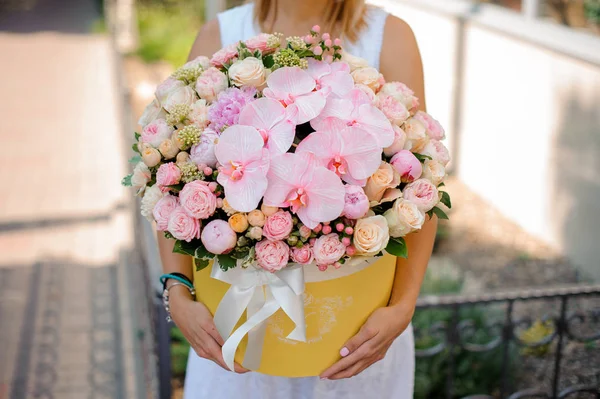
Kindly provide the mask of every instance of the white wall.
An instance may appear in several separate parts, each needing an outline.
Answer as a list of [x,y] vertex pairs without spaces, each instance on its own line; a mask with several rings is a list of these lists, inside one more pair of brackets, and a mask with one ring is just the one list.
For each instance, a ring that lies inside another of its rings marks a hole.
[[[465,183],[525,229],[553,245],[594,278],[600,279],[600,113],[600,66],[595,58],[600,53],[600,39],[591,38],[571,43],[583,57],[564,54],[570,47],[561,34],[563,27],[557,27],[556,37],[541,37],[550,44],[544,45],[531,39],[524,22],[514,15],[515,22],[520,25],[521,33],[489,26],[474,18],[466,18],[462,28],[457,16],[462,14],[424,8],[412,0],[375,1],[385,6],[412,26],[421,49],[425,67],[428,108],[448,129],[458,175]],[[581,51],[583,41],[599,46],[589,48],[589,61],[584,61],[586,53]],[[554,40],[564,42],[560,48],[552,46]],[[544,32],[553,32],[552,26],[544,26]]]

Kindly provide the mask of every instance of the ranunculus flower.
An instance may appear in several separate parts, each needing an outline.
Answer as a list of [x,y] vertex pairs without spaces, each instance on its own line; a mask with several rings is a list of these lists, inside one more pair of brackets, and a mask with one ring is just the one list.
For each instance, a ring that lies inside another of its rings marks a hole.
[[187,105],[191,107],[197,100],[196,94],[192,88],[188,86],[184,86],[177,89],[173,91],[168,95],[167,100],[163,103],[163,107],[169,112],[172,112],[173,108],[177,105]]
[[354,70],[351,74],[356,84],[361,84],[367,86],[377,93],[381,86],[380,74],[378,70],[372,67],[364,67]]
[[135,167],[131,179],[131,183],[132,187],[136,190],[136,195],[143,193],[145,189],[147,184],[151,179],[151,173],[147,165],[143,162],[139,162]]
[[156,119],[164,117],[164,112],[160,104],[157,99],[154,99],[145,109],[142,115],[138,121],[138,124],[144,127]]
[[188,119],[189,119],[191,123],[201,128],[205,128],[209,124],[208,111],[208,107],[205,99],[200,99],[194,103],[191,107],[191,111],[188,115]]
[[324,235],[316,239],[313,248],[314,257],[317,265],[329,265],[333,264],[343,257],[346,251],[346,247],[340,240],[339,236],[335,232],[330,234]]
[[415,110],[419,105],[418,99],[414,96],[414,92],[407,86],[403,83],[399,82],[389,82],[384,84],[381,88],[380,94],[388,95],[394,97],[398,101],[402,103],[410,111]]
[[189,215],[199,219],[205,219],[213,215],[216,209],[217,199],[214,193],[210,189],[207,182],[196,180],[186,184],[179,194],[181,205]]
[[430,156],[435,160],[441,163],[444,167],[448,164],[450,160],[450,156],[448,150],[439,140],[431,139],[420,152],[421,154]]
[[153,209],[152,213],[157,224],[157,230],[162,231],[166,231],[168,228],[168,222],[172,213],[179,205],[178,198],[172,195],[167,194],[158,201]]
[[231,228],[227,222],[216,218],[207,224],[202,231],[200,238],[205,248],[210,252],[217,255],[230,252],[236,245],[237,241],[237,235]]
[[263,227],[265,223],[266,219],[266,218],[265,214],[260,210],[256,209],[248,213],[248,221],[251,226]]
[[158,149],[162,155],[165,159],[171,159],[175,157],[180,151],[176,143],[170,138],[165,140],[159,145]]
[[141,156],[144,163],[149,167],[153,167],[159,164],[161,160],[161,155],[159,151],[150,145],[142,142],[141,149]]
[[168,139],[171,135],[174,129],[170,126],[167,123],[164,119],[157,119],[152,122],[143,128],[141,135],[141,139],[142,143],[146,143],[151,145],[155,148],[159,146],[162,141]]
[[141,201],[141,213],[148,221],[153,222],[153,210],[158,202],[165,194],[161,190],[159,186],[155,184],[145,190],[144,195]]
[[239,87],[242,86],[261,87],[266,83],[265,69],[262,61],[254,57],[247,57],[242,60],[238,60],[229,68],[228,73],[231,80],[234,85]]
[[197,165],[206,165],[212,168],[216,168],[217,160],[215,153],[215,146],[218,139],[217,133],[211,129],[205,129],[201,134],[199,143],[191,147],[190,154],[190,159]]
[[159,186],[164,189],[168,186],[174,185],[179,183],[181,178],[181,171],[177,165],[173,162],[169,162],[161,165],[158,170],[156,176],[156,181]]
[[417,205],[409,201],[399,197],[394,203],[392,208],[386,211],[383,215],[387,219],[391,237],[402,237],[412,232],[421,228],[425,221],[425,213],[418,209]]
[[314,255],[311,246],[306,244],[299,248],[295,247],[291,248],[290,258],[294,262],[302,265],[306,265],[312,263],[314,259]]
[[368,256],[374,256],[386,248],[389,241],[389,228],[386,219],[381,215],[377,215],[358,220],[354,228],[353,244],[356,249],[357,254]]
[[442,181],[443,181],[446,175],[446,170],[444,166],[439,162],[434,160],[430,160],[426,159],[423,165],[423,171],[422,178],[430,180],[437,188]]
[[249,225],[247,216],[243,213],[236,213],[229,217],[228,222],[230,226],[234,231],[238,233],[242,233],[246,231],[248,229]]
[[390,163],[400,175],[402,182],[409,183],[417,179],[421,176],[422,172],[422,164],[415,156],[411,151],[406,150],[402,150],[394,155],[391,159]]
[[256,259],[259,266],[264,269],[270,272],[277,272],[286,266],[289,260],[289,255],[290,251],[288,245],[282,241],[276,241],[262,240],[256,244],[255,248],[256,252]]
[[443,140],[445,137],[445,132],[443,128],[440,123],[428,114],[422,111],[418,111],[414,116],[415,119],[420,121],[425,126],[427,135],[431,138],[437,140]]
[[261,206],[261,210],[266,217],[268,217],[274,214],[280,210],[280,208],[273,206],[268,206],[263,203]]
[[288,238],[292,230],[293,226],[292,216],[289,212],[285,211],[279,211],[272,215],[267,218],[263,227],[263,235],[268,239],[274,241],[283,240]]
[[216,68],[212,67],[202,73],[202,75],[197,79],[195,87],[197,94],[203,99],[209,102],[214,101],[219,93],[227,89],[229,81],[226,75]]
[[367,180],[367,184],[364,188],[365,193],[370,201],[380,201],[387,189],[397,187],[401,182],[399,173],[387,162],[382,161],[382,162],[378,170]]
[[394,125],[400,125],[411,116],[407,108],[401,102],[397,101],[394,97],[380,93],[376,96],[376,105],[386,116]]
[[418,153],[426,146],[429,141],[429,136],[427,136],[425,126],[419,121],[414,118],[409,118],[403,125],[403,129],[407,136],[407,139],[405,145],[405,149]]
[[262,228],[257,226],[252,226],[248,231],[247,236],[252,239],[257,240],[261,240],[262,238]]
[[365,68],[369,66],[368,62],[366,59],[356,56],[353,55],[343,50],[342,51],[342,61],[347,63],[349,65],[351,72],[356,70],[357,69],[361,68]]
[[369,200],[366,195],[362,187],[355,185],[345,185],[345,201],[343,215],[350,219],[357,219],[361,218],[365,216],[369,209]]
[[177,239],[189,242],[200,237],[200,232],[201,224],[199,220],[191,216],[180,206],[173,210],[170,216],[167,227],[169,232]]
[[423,179],[419,179],[405,186],[403,193],[403,198],[414,203],[415,203],[420,210],[426,213],[439,203],[438,189],[429,180]]
[[176,157],[176,163],[181,166],[181,165],[186,163],[189,162],[189,153],[185,152],[186,151],[182,151],[178,153]]
[[407,137],[405,132],[397,125],[393,125],[394,133],[394,141],[392,145],[388,147],[383,150],[385,156],[390,157],[394,155],[398,152],[404,149],[406,143]]
[[238,212],[237,210],[232,207],[227,199],[228,198],[224,198],[223,201],[221,208],[228,216],[232,216],[231,215]]
[[186,86],[184,82],[174,78],[168,78],[157,86],[155,96],[163,107],[168,98],[170,94],[179,89]]
[[223,48],[215,53],[210,60],[211,65],[218,67],[222,67],[224,65],[228,63],[236,57],[238,56],[237,47],[239,43],[235,43],[230,45]]

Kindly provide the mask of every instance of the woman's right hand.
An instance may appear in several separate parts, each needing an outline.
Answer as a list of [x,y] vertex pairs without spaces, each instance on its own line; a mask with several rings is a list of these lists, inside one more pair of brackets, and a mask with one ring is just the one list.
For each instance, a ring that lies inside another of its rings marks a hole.
[[[223,359],[222,353],[223,339],[217,330],[210,312],[206,306],[200,302],[194,301],[186,288],[181,286],[175,286],[169,291],[170,296],[169,300],[170,304],[171,317],[188,341],[198,356],[211,360],[226,370],[229,370]],[[245,373],[250,371],[235,363],[235,373]]]

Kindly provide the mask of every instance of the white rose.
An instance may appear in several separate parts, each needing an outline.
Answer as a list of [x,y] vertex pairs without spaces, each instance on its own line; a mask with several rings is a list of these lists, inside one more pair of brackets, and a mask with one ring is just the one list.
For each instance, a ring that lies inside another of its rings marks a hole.
[[248,57],[246,58],[235,62],[229,69],[229,76],[234,85],[238,86],[247,86],[258,87],[263,86],[266,80],[264,66],[261,60],[253,57]]
[[162,110],[161,106],[158,100],[154,99],[152,103],[151,103],[145,108],[144,112],[138,121],[138,124],[144,127],[149,124],[155,120],[164,116],[164,110]]
[[178,147],[173,140],[169,138],[165,140],[160,144],[158,149],[165,159],[171,159],[175,157],[179,152],[180,151]]
[[404,149],[414,152],[418,153],[428,144],[429,140],[429,136],[427,135],[425,126],[419,121],[413,118],[409,118],[409,119],[405,121],[402,127],[406,134],[407,138]]
[[132,175],[131,182],[133,188],[137,190],[136,194],[140,194],[144,192],[146,185],[151,179],[151,173],[147,165],[143,162],[139,162],[135,167]]
[[208,115],[208,108],[206,100],[202,99],[195,102],[192,106],[192,110],[188,115],[188,119],[194,124],[201,128],[205,127],[209,124]]
[[147,144],[143,144],[141,152],[142,159],[144,164],[148,167],[153,167],[157,165],[161,160],[161,155],[159,151],[151,146]]
[[182,104],[187,105],[191,107],[197,100],[196,92],[189,86],[185,86],[177,89],[173,91],[168,95],[167,100],[163,104],[164,108],[169,112],[171,112],[174,106]]
[[171,93],[181,88],[185,87],[185,83],[177,79],[172,78],[168,78],[158,86],[155,94],[160,104],[164,105]]
[[366,59],[359,57],[353,55],[345,51],[342,51],[342,61],[347,63],[350,67],[351,72],[359,68],[364,68],[369,66],[368,62]]
[[439,161],[426,159],[423,165],[423,169],[421,178],[424,178],[429,180],[437,187],[444,179],[446,175],[446,169]]
[[402,237],[416,230],[420,229],[425,221],[425,213],[418,209],[417,205],[411,202],[401,198],[399,198],[394,202],[393,207],[385,212],[383,216],[387,220],[391,237]]
[[388,224],[386,219],[381,215],[377,215],[364,218],[358,220],[354,229],[353,243],[356,249],[357,254],[367,256],[374,256],[386,248],[390,237]]
[[434,139],[430,139],[426,145],[422,148],[420,154],[427,155],[431,157],[435,160],[439,162],[445,167],[450,161],[450,157],[448,149],[439,141]]
[[141,201],[141,213],[148,221],[153,222],[154,220],[153,214],[153,210],[159,200],[167,194],[162,192],[159,187],[159,186],[155,184],[147,189]]
[[353,71],[351,74],[356,84],[361,84],[367,86],[375,92],[377,92],[381,86],[381,75],[378,70],[372,67],[362,67],[364,68],[359,68]]

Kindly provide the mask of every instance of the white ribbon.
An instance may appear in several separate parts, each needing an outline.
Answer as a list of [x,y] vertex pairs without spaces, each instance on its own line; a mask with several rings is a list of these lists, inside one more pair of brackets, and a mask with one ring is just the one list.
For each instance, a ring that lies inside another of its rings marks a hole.
[[[305,277],[308,282],[324,281],[346,276],[362,270],[380,258],[358,258],[347,262],[339,269],[330,268],[326,272],[322,272],[314,265],[305,266],[294,264],[274,273],[269,272],[254,266],[244,268],[239,264],[234,268],[224,272],[215,258],[210,276],[231,285],[218,306],[214,318],[216,327],[222,337],[228,337],[222,348],[223,359],[230,370],[234,371],[234,360],[236,351],[244,336],[248,333],[248,343],[242,366],[252,370],[259,369],[266,328],[266,320],[281,308],[295,324],[295,328],[286,338],[306,343],[306,330],[304,312],[304,291]],[[234,328],[245,310],[247,314],[247,320],[233,333]]]

